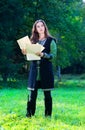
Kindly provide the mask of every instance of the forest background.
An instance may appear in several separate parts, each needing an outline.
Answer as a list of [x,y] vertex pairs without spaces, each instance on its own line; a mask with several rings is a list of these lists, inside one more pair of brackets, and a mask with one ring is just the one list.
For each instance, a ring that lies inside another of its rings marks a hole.
[[[85,5],[84,0],[0,0],[0,116],[0,130],[47,130],[85,130]],[[44,118],[44,108],[43,95],[41,90],[39,90],[37,101],[37,107],[35,116],[30,119],[26,118],[26,109],[28,92],[27,88],[29,65],[29,63],[23,55],[17,43],[17,39],[18,39],[27,35],[30,37],[31,33],[32,26],[36,19],[43,19],[46,23],[48,27],[50,32],[57,40],[57,51],[56,60],[54,61],[55,83],[54,81],[55,88],[52,92],[53,100],[53,109],[52,118]]]
[[29,62],[27,62],[25,57],[23,56],[19,47],[16,40],[27,35],[30,37],[31,36],[31,32],[32,26],[35,20],[40,19],[44,19],[49,29],[51,34],[57,39],[57,59],[54,63],[56,67],[55,75],[56,73],[60,79],[61,74],[80,74],[85,73],[85,3],[81,0],[18,0],[0,0],[0,78],[4,81],[6,82],[8,78],[23,78],[24,75],[26,79],[29,69]]

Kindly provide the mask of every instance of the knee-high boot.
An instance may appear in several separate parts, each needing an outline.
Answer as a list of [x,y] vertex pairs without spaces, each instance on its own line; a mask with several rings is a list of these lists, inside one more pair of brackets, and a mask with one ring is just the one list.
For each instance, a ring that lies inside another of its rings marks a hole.
[[35,90],[30,92],[30,96],[28,95],[27,109],[27,113],[26,116],[29,117],[33,116],[35,113],[36,107],[36,103],[37,93],[37,89],[35,89]]
[[27,104],[27,111],[26,115],[27,117],[31,117],[31,102],[28,101]]
[[46,99],[45,100],[45,116],[51,116],[52,114],[52,97],[50,100]]
[[36,102],[34,101],[28,101],[27,104],[27,112],[26,116],[29,117],[33,116],[35,114],[36,106]]
[[36,104],[34,101],[28,101],[27,104],[27,112],[26,116],[29,117],[33,116],[35,114]]

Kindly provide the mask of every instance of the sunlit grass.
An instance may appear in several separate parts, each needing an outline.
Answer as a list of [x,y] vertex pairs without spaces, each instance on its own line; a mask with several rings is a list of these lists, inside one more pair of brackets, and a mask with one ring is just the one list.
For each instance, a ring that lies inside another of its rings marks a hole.
[[67,76],[66,77],[64,76],[61,82],[57,82],[57,78],[55,81],[55,85],[56,89],[52,91],[53,101],[53,113],[52,118],[45,118],[44,115],[44,100],[43,92],[40,90],[39,90],[37,102],[37,107],[35,116],[30,119],[26,118],[25,116],[26,112],[26,108],[27,98],[28,92],[26,88],[26,81],[14,81],[9,82],[6,84],[4,89],[4,84],[0,84],[0,116],[0,130],[84,130],[85,128],[85,102],[85,83],[84,76],[79,77]]
[[[62,81],[62,83],[61,81],[62,86],[60,86],[54,90],[52,91],[53,101],[53,113],[51,118],[45,118],[44,115],[44,98],[43,93],[40,89],[38,93],[37,103],[37,107],[35,116],[30,119],[25,117],[26,111],[26,107],[28,91],[27,92],[26,86],[21,87],[21,89],[19,85],[19,89],[13,88],[4,88],[0,89],[0,130],[85,130],[85,88],[83,87],[76,87],[73,83],[73,80],[68,81],[67,83]],[[63,84],[65,84],[70,87],[63,86]],[[73,86],[71,85],[73,84]]]

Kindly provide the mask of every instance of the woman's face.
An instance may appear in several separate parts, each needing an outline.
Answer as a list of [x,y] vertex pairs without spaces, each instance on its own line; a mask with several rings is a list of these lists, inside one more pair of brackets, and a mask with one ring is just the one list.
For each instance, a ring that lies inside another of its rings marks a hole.
[[36,25],[36,29],[39,34],[44,34],[45,32],[45,27],[43,23],[42,22],[38,22]]

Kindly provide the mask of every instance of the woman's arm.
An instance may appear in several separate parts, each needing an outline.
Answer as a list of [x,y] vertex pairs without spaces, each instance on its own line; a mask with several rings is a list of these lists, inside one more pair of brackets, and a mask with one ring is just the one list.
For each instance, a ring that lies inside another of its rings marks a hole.
[[43,58],[52,59],[56,57],[57,49],[56,43],[53,39],[50,46],[50,54],[46,53],[43,54]]
[[51,42],[50,49],[50,53],[49,54],[47,53],[41,52],[37,52],[36,55],[37,55],[44,58],[48,59],[52,59],[56,57],[57,49],[56,43],[53,39]]

